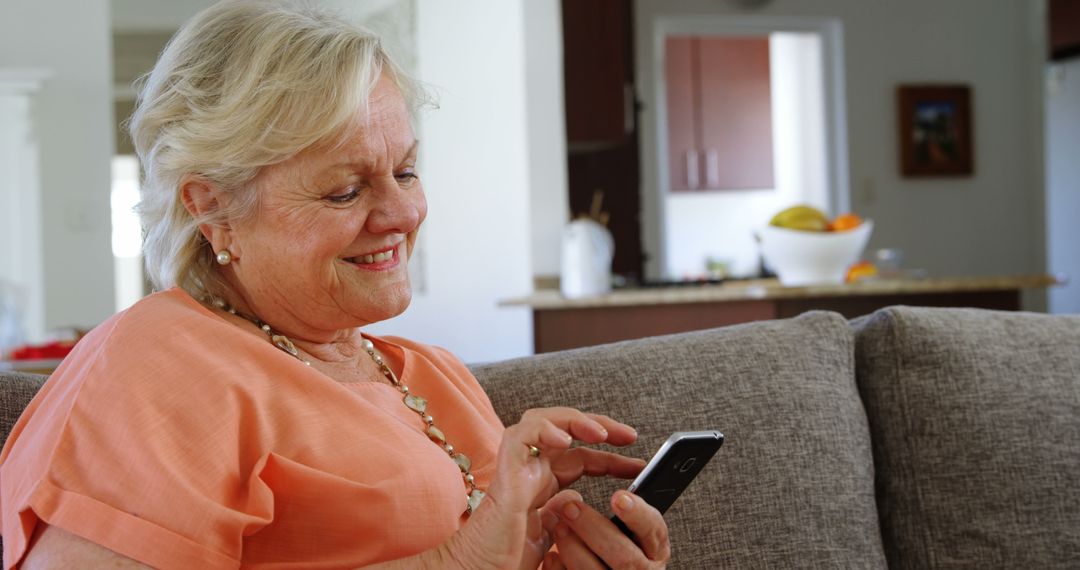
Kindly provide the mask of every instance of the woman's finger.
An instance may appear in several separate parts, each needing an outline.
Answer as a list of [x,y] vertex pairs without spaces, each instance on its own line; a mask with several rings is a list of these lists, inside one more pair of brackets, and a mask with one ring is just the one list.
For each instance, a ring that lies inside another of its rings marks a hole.
[[559,514],[566,503],[574,501],[582,502],[583,498],[577,491],[570,489],[566,489],[559,492],[553,496],[538,510],[544,530],[553,538],[555,534],[555,527],[559,521]]
[[535,509],[526,515],[526,529],[524,549],[519,567],[520,570],[536,570],[541,563],[545,555],[551,548],[554,542],[552,533],[545,529],[541,512]]
[[645,461],[639,459],[626,457],[615,453],[580,447],[569,450],[553,459],[551,465],[551,471],[558,481],[560,487],[565,487],[573,483],[585,475],[596,477],[609,476],[625,479],[630,479],[638,475],[645,465]]
[[568,449],[572,443],[572,435],[566,430],[562,429],[549,420],[543,419],[539,421],[536,444],[541,451],[552,450],[556,450],[560,451]]
[[608,440],[605,442],[615,446],[623,446],[633,444],[637,439],[637,431],[628,425],[617,421],[605,415],[589,413],[588,416],[595,421],[603,426],[608,431]]
[[609,443],[613,445],[626,445],[636,440],[636,431],[629,426],[602,415],[585,413],[572,408],[549,408],[532,409],[525,412],[518,425],[531,424],[540,420],[547,420],[560,429],[572,435],[574,439],[589,443]]
[[543,570],[565,570],[566,568],[557,552],[551,551],[544,557]]
[[[509,427],[504,431],[500,449],[501,459],[510,461],[510,465],[519,465],[533,461],[537,458],[536,454],[562,452],[570,448],[573,438],[570,433],[542,417],[534,417],[528,422],[524,421]],[[535,447],[536,453],[532,452]]]
[[[555,543],[558,549],[558,557],[566,567],[575,570],[605,570],[605,565],[572,529],[565,522],[559,522],[555,528]],[[617,568],[620,566],[612,566]]]
[[647,558],[654,561],[667,561],[670,557],[670,544],[667,525],[661,513],[638,496],[626,491],[618,491],[612,497],[611,504],[612,510],[632,532],[636,541]]
[[[497,459],[496,475],[485,490],[489,499],[486,503],[499,505],[501,510],[511,513],[521,513],[541,506],[561,488],[560,479],[552,471],[550,464],[559,462],[576,439],[589,443],[623,443],[631,441],[637,436],[632,428],[601,415],[589,414],[570,408],[544,408],[525,411],[520,421],[504,430]],[[575,452],[581,461],[581,473],[585,473],[587,459],[589,469],[596,472],[616,471],[622,473],[637,468],[632,462],[610,460],[608,465],[594,456]],[[562,480],[569,482],[580,475],[571,461],[561,465],[570,471]]]
[[[656,553],[657,558],[653,558],[645,550],[624,534],[605,516],[581,502],[571,501],[565,504],[560,512],[560,524],[567,525],[587,548],[610,567],[615,568],[652,566],[655,562],[665,563],[667,559],[659,545],[650,547],[650,551]],[[635,526],[630,528],[635,532],[651,537],[663,536],[666,544],[666,525],[658,512],[653,509],[656,517],[640,516],[631,519]],[[628,515],[636,509],[644,513],[647,509],[635,504],[633,508],[621,512]],[[568,561],[568,566],[573,567]]]

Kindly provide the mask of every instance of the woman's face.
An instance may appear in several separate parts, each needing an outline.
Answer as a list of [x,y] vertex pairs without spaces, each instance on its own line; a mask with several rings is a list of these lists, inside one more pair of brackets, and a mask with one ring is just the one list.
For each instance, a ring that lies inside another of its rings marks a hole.
[[394,317],[404,311],[412,298],[407,265],[419,227],[427,214],[426,200],[416,170],[417,145],[404,99],[392,80],[382,77],[370,97],[368,120],[341,145],[326,149],[310,149],[280,164],[265,168],[255,180],[260,202],[255,216],[231,224],[228,247],[236,260],[222,270],[253,313],[283,331],[311,340],[346,329]]

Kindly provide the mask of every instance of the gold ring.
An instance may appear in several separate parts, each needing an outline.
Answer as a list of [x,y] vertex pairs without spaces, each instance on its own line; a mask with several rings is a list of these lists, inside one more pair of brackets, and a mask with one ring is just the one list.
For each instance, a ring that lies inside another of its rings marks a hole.
[[531,445],[527,445],[529,452],[530,457],[536,458],[540,456],[540,450],[537,446]]

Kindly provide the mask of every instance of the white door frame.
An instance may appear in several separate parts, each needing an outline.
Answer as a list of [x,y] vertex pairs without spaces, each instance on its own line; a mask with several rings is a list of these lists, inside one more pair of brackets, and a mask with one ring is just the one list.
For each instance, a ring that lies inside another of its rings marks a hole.
[[[828,208],[835,212],[850,211],[850,197],[844,66],[843,27],[841,20],[832,18],[710,15],[664,15],[656,17],[651,31],[652,49],[648,63],[650,67],[652,104],[646,104],[644,109],[641,157],[655,157],[656,168],[652,176],[643,168],[642,212],[644,247],[650,254],[645,273],[651,278],[661,278],[666,262],[665,192],[669,175],[667,129],[666,85],[664,76],[665,40],[667,36],[761,36],[776,32],[815,33],[821,37],[826,134],[825,149],[827,166],[826,173]],[[654,129],[650,135],[648,125]]]

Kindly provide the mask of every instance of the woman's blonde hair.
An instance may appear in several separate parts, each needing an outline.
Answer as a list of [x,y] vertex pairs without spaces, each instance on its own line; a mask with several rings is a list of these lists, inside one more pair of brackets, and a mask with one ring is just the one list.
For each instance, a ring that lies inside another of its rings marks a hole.
[[[144,229],[144,257],[148,274],[156,289],[179,286],[198,299],[223,295],[228,289],[214,263],[215,254],[199,229],[201,223],[220,224],[229,219],[251,215],[259,201],[252,182],[262,167],[279,163],[314,145],[340,140],[366,113],[368,98],[382,72],[390,76],[414,111],[427,101],[423,89],[392,62],[375,35],[341,17],[302,3],[283,0],[225,0],[197,14],[176,33],[143,83],[128,129],[143,169],[142,198],[138,208]],[[181,202],[180,181],[187,175],[198,175],[230,196],[222,208],[196,220]]]

